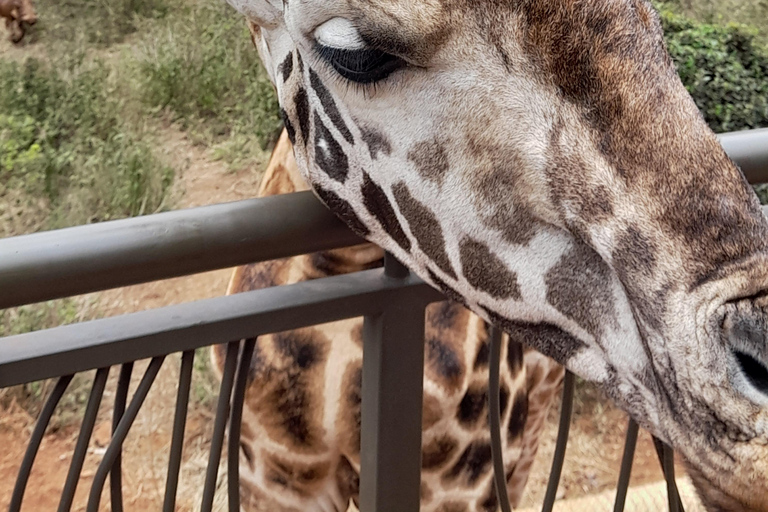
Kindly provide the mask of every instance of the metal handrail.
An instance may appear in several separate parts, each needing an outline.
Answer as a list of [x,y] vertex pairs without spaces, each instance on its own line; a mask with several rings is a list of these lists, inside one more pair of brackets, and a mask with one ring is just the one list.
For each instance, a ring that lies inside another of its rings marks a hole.
[[[276,196],[182,210],[8,238],[0,240],[0,309],[26,304],[173,277],[362,243],[361,239],[351,232],[307,191],[286,196]],[[722,134],[720,139],[726,151],[741,167],[751,183],[768,182],[768,129]]]
[[425,303],[444,299],[441,294],[414,275],[399,280],[387,279],[380,269],[372,270],[218,297],[68,325],[0,338],[0,387],[4,387],[59,376],[62,372],[73,373],[173,353],[233,340],[377,313],[383,304],[407,293]]
[[276,196],[194,208],[0,239],[0,309],[31,303],[212,270],[358,244],[364,242],[337,219],[308,191],[283,196]]

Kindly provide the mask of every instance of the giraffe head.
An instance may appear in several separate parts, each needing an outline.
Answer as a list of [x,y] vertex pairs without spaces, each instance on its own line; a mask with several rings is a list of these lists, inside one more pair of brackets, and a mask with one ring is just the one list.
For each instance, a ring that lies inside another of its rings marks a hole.
[[665,48],[658,18],[647,0],[230,0],[250,21],[253,37],[276,87],[299,167],[319,197],[359,234],[389,250],[430,283],[585,378],[594,381],[644,426],[684,454],[709,510],[768,511],[768,225],[747,182],[725,154],[679,80]]

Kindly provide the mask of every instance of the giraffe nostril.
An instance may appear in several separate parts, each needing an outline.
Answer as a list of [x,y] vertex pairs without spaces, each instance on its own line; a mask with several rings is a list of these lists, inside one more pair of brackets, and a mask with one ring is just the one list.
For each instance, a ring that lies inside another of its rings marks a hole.
[[765,365],[750,355],[739,351],[734,350],[733,352],[740,368],[752,386],[761,392],[768,395],[768,370]]

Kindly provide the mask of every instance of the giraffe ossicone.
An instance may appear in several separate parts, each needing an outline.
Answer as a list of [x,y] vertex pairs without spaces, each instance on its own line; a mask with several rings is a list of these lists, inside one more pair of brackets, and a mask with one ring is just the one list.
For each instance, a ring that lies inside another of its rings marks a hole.
[[[620,407],[683,455],[708,510],[768,511],[768,411],[765,406],[768,354],[768,223],[750,186],[720,146],[679,79],[665,48],[659,20],[648,0],[284,0],[236,0],[251,24],[253,38],[274,82],[299,167],[319,197],[359,234],[393,253],[420,276],[521,341],[556,359],[578,374],[599,384]],[[348,20],[365,46],[341,50],[323,45],[315,30],[337,17]]]

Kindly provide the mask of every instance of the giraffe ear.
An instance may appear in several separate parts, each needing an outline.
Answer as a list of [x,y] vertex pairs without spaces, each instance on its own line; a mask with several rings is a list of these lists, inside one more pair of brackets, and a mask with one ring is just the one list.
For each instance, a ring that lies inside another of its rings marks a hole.
[[258,25],[263,28],[272,29],[283,23],[283,0],[227,0],[227,2],[250,21]]

